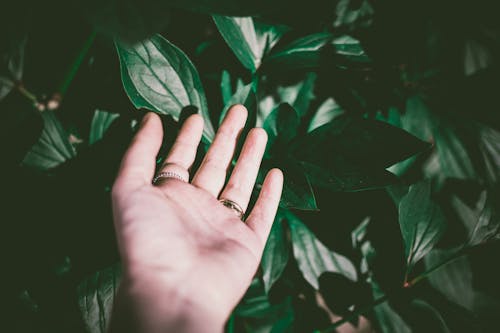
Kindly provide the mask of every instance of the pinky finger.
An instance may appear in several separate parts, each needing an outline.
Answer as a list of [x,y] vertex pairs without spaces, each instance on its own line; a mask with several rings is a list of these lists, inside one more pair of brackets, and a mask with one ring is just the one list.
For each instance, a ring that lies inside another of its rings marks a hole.
[[280,169],[271,169],[268,173],[263,183],[263,185],[257,200],[255,206],[246,220],[246,224],[253,230],[261,241],[262,247],[261,251],[262,251],[267,239],[279,205],[283,184],[283,175]]

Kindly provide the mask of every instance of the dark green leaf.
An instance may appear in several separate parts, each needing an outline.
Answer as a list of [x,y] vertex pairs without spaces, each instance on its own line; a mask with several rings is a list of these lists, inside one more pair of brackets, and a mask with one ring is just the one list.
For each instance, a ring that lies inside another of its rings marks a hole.
[[1,77],[0,75],[0,100],[2,99],[9,94],[12,90],[14,86],[14,82],[10,79],[6,77]]
[[337,29],[343,28],[349,30],[354,30],[358,28],[365,28],[370,26],[373,22],[374,10],[373,6],[370,0],[341,0],[337,3],[335,20],[333,23],[333,27]]
[[274,222],[264,250],[261,262],[261,268],[262,266],[264,288],[267,293],[282,274],[288,262],[289,252],[288,244],[282,222],[283,220],[283,215],[280,209],[277,215]]
[[347,35],[343,35],[334,39],[331,43],[333,46],[337,55],[344,57],[351,61],[362,62],[369,62],[370,60],[366,54],[359,41],[359,40]]
[[286,216],[291,232],[294,256],[305,279],[312,286],[316,289],[319,289],[318,277],[325,272],[332,272],[340,274],[353,281],[357,281],[357,272],[354,266],[349,259],[339,254],[329,250],[326,246],[321,243],[316,237],[295,215],[288,211]]
[[244,67],[254,72],[258,69],[266,52],[273,47],[285,31],[284,27],[266,25],[256,22],[250,17],[237,17],[213,16],[214,21],[222,36]]
[[44,122],[44,129],[38,141],[26,155],[22,163],[26,166],[41,170],[47,170],[53,168],[70,159],[76,155],[73,147],[69,141],[69,134],[65,131],[53,112],[51,111],[47,111],[41,114]]
[[13,89],[17,82],[21,82],[22,81],[24,66],[24,55],[27,38],[24,35],[21,39],[14,38],[8,46],[6,54],[0,54],[0,100],[4,98]]
[[89,137],[89,144],[91,145],[95,143],[103,138],[105,133],[115,119],[116,120],[119,116],[119,114],[115,114],[100,110],[96,110],[92,119]]
[[352,117],[345,115],[336,118],[331,122],[316,129],[304,137],[295,148],[296,155],[301,160],[325,166],[331,170],[344,170],[346,166],[356,165],[359,169],[368,168],[372,170],[379,168],[386,168],[399,161],[403,160],[428,148],[429,144],[421,141],[403,130],[378,121]]
[[301,83],[292,105],[297,112],[300,117],[303,117],[307,112],[309,110],[309,106],[312,100],[315,98],[314,93],[314,88],[317,76],[315,73],[308,73],[306,77],[302,83]]
[[263,127],[266,131],[268,135],[268,147],[272,147],[275,142],[278,141],[280,146],[279,148],[284,150],[289,142],[296,136],[298,128],[300,124],[300,120],[297,113],[293,107],[286,103],[281,103],[266,119],[263,125]]
[[436,144],[436,148],[438,153],[441,173],[443,173],[445,177],[464,179],[477,179],[478,176],[473,164],[468,147],[465,142],[467,138],[458,134],[451,126],[452,125],[442,122],[436,128],[434,132],[434,136]]
[[433,202],[431,198],[431,185],[429,181],[423,181],[411,186],[407,195],[403,197],[399,205],[399,221],[405,249],[405,256],[407,263],[407,272],[409,273],[415,264],[430,251],[439,240],[447,226],[443,214],[438,205]]
[[334,99],[329,98],[323,102],[318,109],[314,115],[311,120],[308,128],[308,132],[311,132],[317,128],[326,124],[330,122],[337,117],[343,114],[344,110],[337,103]]
[[294,161],[286,161],[281,168],[285,174],[284,183],[280,205],[281,207],[288,208],[292,208],[306,210],[318,210],[317,205],[313,190],[309,181],[300,166]]
[[479,145],[482,155],[484,162],[484,177],[488,183],[500,183],[500,132],[490,127],[484,126],[480,126],[479,133]]
[[110,320],[112,308],[121,277],[121,266],[117,264],[97,272],[79,284],[77,288],[78,298],[78,302],[82,316],[87,332],[92,333],[106,333]]
[[222,96],[223,104],[226,105],[229,103],[230,99],[233,94],[232,92],[231,81],[230,73],[228,71],[224,70],[222,71],[221,80],[221,92]]
[[393,174],[383,169],[379,170],[360,169],[353,165],[349,166],[344,164],[344,170],[333,171],[314,164],[302,161],[301,164],[303,169],[312,185],[322,188],[325,188],[337,192],[352,192],[376,189],[381,188],[396,183],[398,180]]
[[116,43],[116,47],[119,55],[124,88],[132,102],[138,108],[151,106],[153,111],[171,115],[177,120],[183,108],[190,105],[196,106],[205,120],[204,136],[210,143],[213,138],[214,132],[211,122],[204,91],[197,71],[192,63],[182,51],[159,35],[152,37],[132,46]]
[[306,36],[299,39],[282,48],[271,53],[264,61],[263,68],[273,70],[277,68],[315,68],[319,66],[320,56],[320,51],[333,37],[331,33],[318,33]]
[[[254,92],[252,88],[252,83],[244,86],[237,87],[237,91],[233,94],[225,105],[221,113],[219,121],[219,125],[225,117],[230,107],[236,104],[241,104],[245,106],[250,113],[256,106],[256,100]],[[252,127],[256,126],[252,122]]]

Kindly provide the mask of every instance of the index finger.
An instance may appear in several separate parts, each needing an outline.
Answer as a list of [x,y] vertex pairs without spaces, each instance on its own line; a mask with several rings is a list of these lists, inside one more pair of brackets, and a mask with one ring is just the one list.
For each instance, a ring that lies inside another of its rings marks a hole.
[[145,115],[141,123],[138,131],[132,141],[123,158],[114,187],[129,186],[140,186],[148,183],[150,184],[155,172],[156,158],[162,142],[163,132],[162,124],[159,116],[151,112]]

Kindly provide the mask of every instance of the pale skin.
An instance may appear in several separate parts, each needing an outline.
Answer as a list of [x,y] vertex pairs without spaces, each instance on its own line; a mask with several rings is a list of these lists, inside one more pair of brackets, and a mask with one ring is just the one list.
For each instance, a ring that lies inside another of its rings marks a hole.
[[112,191],[113,207],[116,234],[123,265],[123,276],[113,311],[109,332],[139,332],[143,333],[176,332],[222,332],[226,320],[245,292],[257,270],[270,229],[277,211],[283,183],[283,176],[280,170],[274,169],[267,174],[255,205],[242,222],[234,211],[222,205],[218,199],[223,198],[236,202],[246,212],[268,138],[261,128],[252,129],[248,135],[238,160],[227,183],[225,181],[234,153],[238,138],[247,118],[247,111],[242,105],[236,105],[231,108],[216,134],[215,138],[198,170],[190,170],[202,135],[203,121],[199,115],[192,115],[185,121],[161,171],[170,171],[187,178],[190,173],[189,182],[173,178],[164,178],[153,186],[152,182],[155,172],[155,158],[161,145],[163,134],[160,118],[151,112],[144,117],[139,130],[125,155]]

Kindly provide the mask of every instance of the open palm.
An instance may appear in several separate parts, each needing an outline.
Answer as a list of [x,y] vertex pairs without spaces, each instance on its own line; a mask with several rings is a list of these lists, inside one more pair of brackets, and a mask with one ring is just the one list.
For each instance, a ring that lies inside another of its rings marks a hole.
[[[182,313],[188,308],[194,309],[199,319],[205,322],[204,331],[218,331],[248,287],[257,269],[269,231],[275,216],[282,188],[282,173],[278,170],[271,170],[264,181],[258,200],[244,223],[233,210],[223,205],[219,200],[228,199],[238,204],[243,210],[247,208],[266,144],[266,133],[261,129],[251,129],[227,185],[225,182],[240,132],[245,123],[247,111],[243,106],[234,106],[228,113],[200,167],[188,183],[177,178],[189,179],[189,174],[203,130],[203,121],[199,115],[193,115],[186,120],[160,171],[171,175],[152,184],[155,168],[155,158],[161,144],[163,132],[159,117],[153,114],[146,115],[137,134],[123,160],[121,168],[113,189],[113,205],[116,232],[124,268],[124,287],[128,298],[146,306],[137,305],[138,325],[143,331],[160,331],[160,327],[171,325],[156,322],[162,311],[173,314]],[[187,332],[200,329],[195,322],[184,324]],[[171,326],[181,332],[185,327]],[[189,321],[196,321],[191,316],[187,316]],[[160,297],[171,298],[168,302]]]

